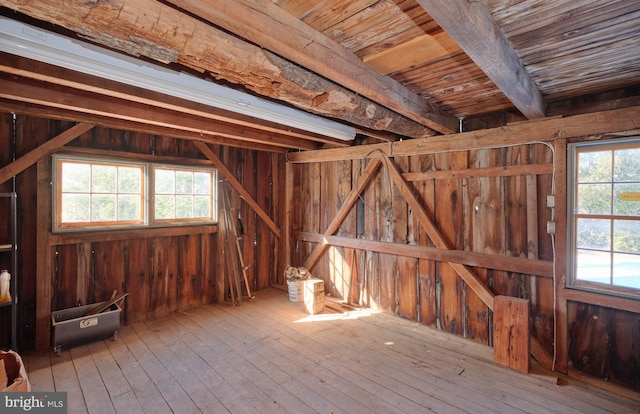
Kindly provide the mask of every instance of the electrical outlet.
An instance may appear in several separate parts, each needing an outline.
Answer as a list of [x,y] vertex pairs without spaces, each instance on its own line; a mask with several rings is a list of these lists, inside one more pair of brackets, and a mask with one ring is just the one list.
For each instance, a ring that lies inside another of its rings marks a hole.
[[551,235],[554,235],[556,231],[556,226],[555,228],[556,223],[553,221],[548,221],[547,224],[547,233]]
[[546,202],[547,207],[550,208],[555,208],[555,195],[547,195]]

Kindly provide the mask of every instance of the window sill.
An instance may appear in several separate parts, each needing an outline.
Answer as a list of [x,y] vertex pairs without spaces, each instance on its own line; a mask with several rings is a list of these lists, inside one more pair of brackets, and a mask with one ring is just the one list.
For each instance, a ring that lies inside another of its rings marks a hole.
[[159,237],[172,237],[190,235],[217,233],[219,227],[215,225],[165,227],[161,228],[146,228],[126,230],[111,230],[88,232],[50,234],[49,239],[49,245],[57,245],[74,244],[90,242],[116,241],[118,240],[135,239]]
[[640,299],[635,299],[627,298],[600,293],[596,293],[584,290],[568,288],[563,289],[563,295],[566,300],[568,300],[616,309],[636,313],[640,313]]

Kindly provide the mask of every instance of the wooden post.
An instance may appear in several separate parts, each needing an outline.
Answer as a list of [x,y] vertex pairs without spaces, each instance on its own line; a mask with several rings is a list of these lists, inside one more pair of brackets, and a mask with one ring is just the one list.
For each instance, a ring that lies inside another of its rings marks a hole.
[[528,374],[530,365],[529,320],[529,300],[504,296],[495,296],[494,301],[494,362]]

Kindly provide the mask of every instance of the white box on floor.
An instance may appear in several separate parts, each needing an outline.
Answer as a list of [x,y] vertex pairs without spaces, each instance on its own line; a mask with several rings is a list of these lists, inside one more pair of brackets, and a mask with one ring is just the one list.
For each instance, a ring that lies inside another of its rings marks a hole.
[[314,314],[323,312],[324,308],[324,284],[323,280],[319,279],[309,279],[304,281],[304,302],[305,310],[310,314]]

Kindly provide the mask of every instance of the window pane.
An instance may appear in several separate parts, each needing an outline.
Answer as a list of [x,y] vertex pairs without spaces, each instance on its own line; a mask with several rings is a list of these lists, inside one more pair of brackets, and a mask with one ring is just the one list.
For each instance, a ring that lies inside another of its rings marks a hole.
[[63,192],[83,192],[88,193],[90,190],[90,186],[91,168],[89,164],[80,164],[78,163],[62,162],[62,176],[61,183]]
[[106,195],[100,195],[94,194],[91,199],[91,221],[95,222],[106,221],[114,221],[117,219],[116,212],[116,196],[112,194]]
[[118,167],[118,193],[127,193],[140,194],[142,191],[142,186],[143,168]]
[[[214,219],[212,204],[214,200],[212,192],[214,172],[210,170],[180,169],[172,170],[166,166],[161,169],[156,169],[156,188],[162,187],[163,192],[156,191],[154,195],[156,201],[154,219],[166,222],[170,220],[178,222],[183,219],[191,220],[198,219],[202,221]],[[173,188],[160,184],[160,179],[170,175],[174,181]],[[171,199],[162,197],[172,195]]]
[[118,220],[125,221],[134,221],[138,220],[142,217],[141,213],[142,209],[141,202],[141,197],[138,195],[118,195]]
[[176,174],[176,194],[193,194],[193,172],[177,171]]
[[613,284],[617,286],[636,288],[640,288],[640,255],[614,253],[613,258]]
[[611,182],[612,165],[612,152],[608,150],[607,151],[581,152],[578,155],[578,183],[594,183]]
[[[54,231],[114,227],[176,224],[201,222],[213,222],[216,218],[214,206],[215,170],[188,166],[173,167],[169,166],[105,159],[82,159],[69,156],[54,155],[55,194],[54,199],[55,212]],[[153,176],[153,184],[150,188],[146,183],[148,170]],[[153,213],[152,217],[147,218],[148,213]]]
[[92,167],[92,192],[103,193],[116,193],[117,173],[117,168],[114,166],[95,164]]
[[579,214],[611,214],[611,185],[607,184],[580,184],[578,187],[577,212]]
[[211,188],[212,174],[208,173],[200,173],[196,172],[194,175],[194,194],[207,195],[211,194]]
[[62,209],[61,217],[63,222],[90,222],[90,198],[89,194],[62,194]]
[[622,220],[614,220],[614,243],[613,250],[618,252],[631,253],[640,253],[640,221]]
[[576,265],[576,279],[583,281],[598,283],[610,284],[610,278],[611,254],[604,252],[597,252],[577,249]]
[[175,175],[172,170],[156,169],[155,172],[155,194],[175,194]]
[[155,195],[155,215],[156,219],[170,219],[174,218],[174,196],[166,195]]
[[577,247],[586,249],[607,250],[611,250],[611,244],[610,229],[611,221],[606,219],[593,219],[579,218],[577,221]]
[[193,200],[192,196],[176,196],[176,218],[193,218]]
[[[626,183],[624,184],[614,184],[614,214],[619,215],[640,216],[640,200],[636,200],[632,197],[624,197],[630,193],[640,193],[640,183]],[[622,197],[618,196],[622,195]]]
[[615,180],[619,182],[624,181],[640,181],[640,168],[637,167],[640,159],[640,148],[636,148],[634,149],[624,149],[615,151],[615,161],[614,174]]
[[194,217],[199,218],[206,218],[211,216],[211,197],[207,196],[194,196]]

